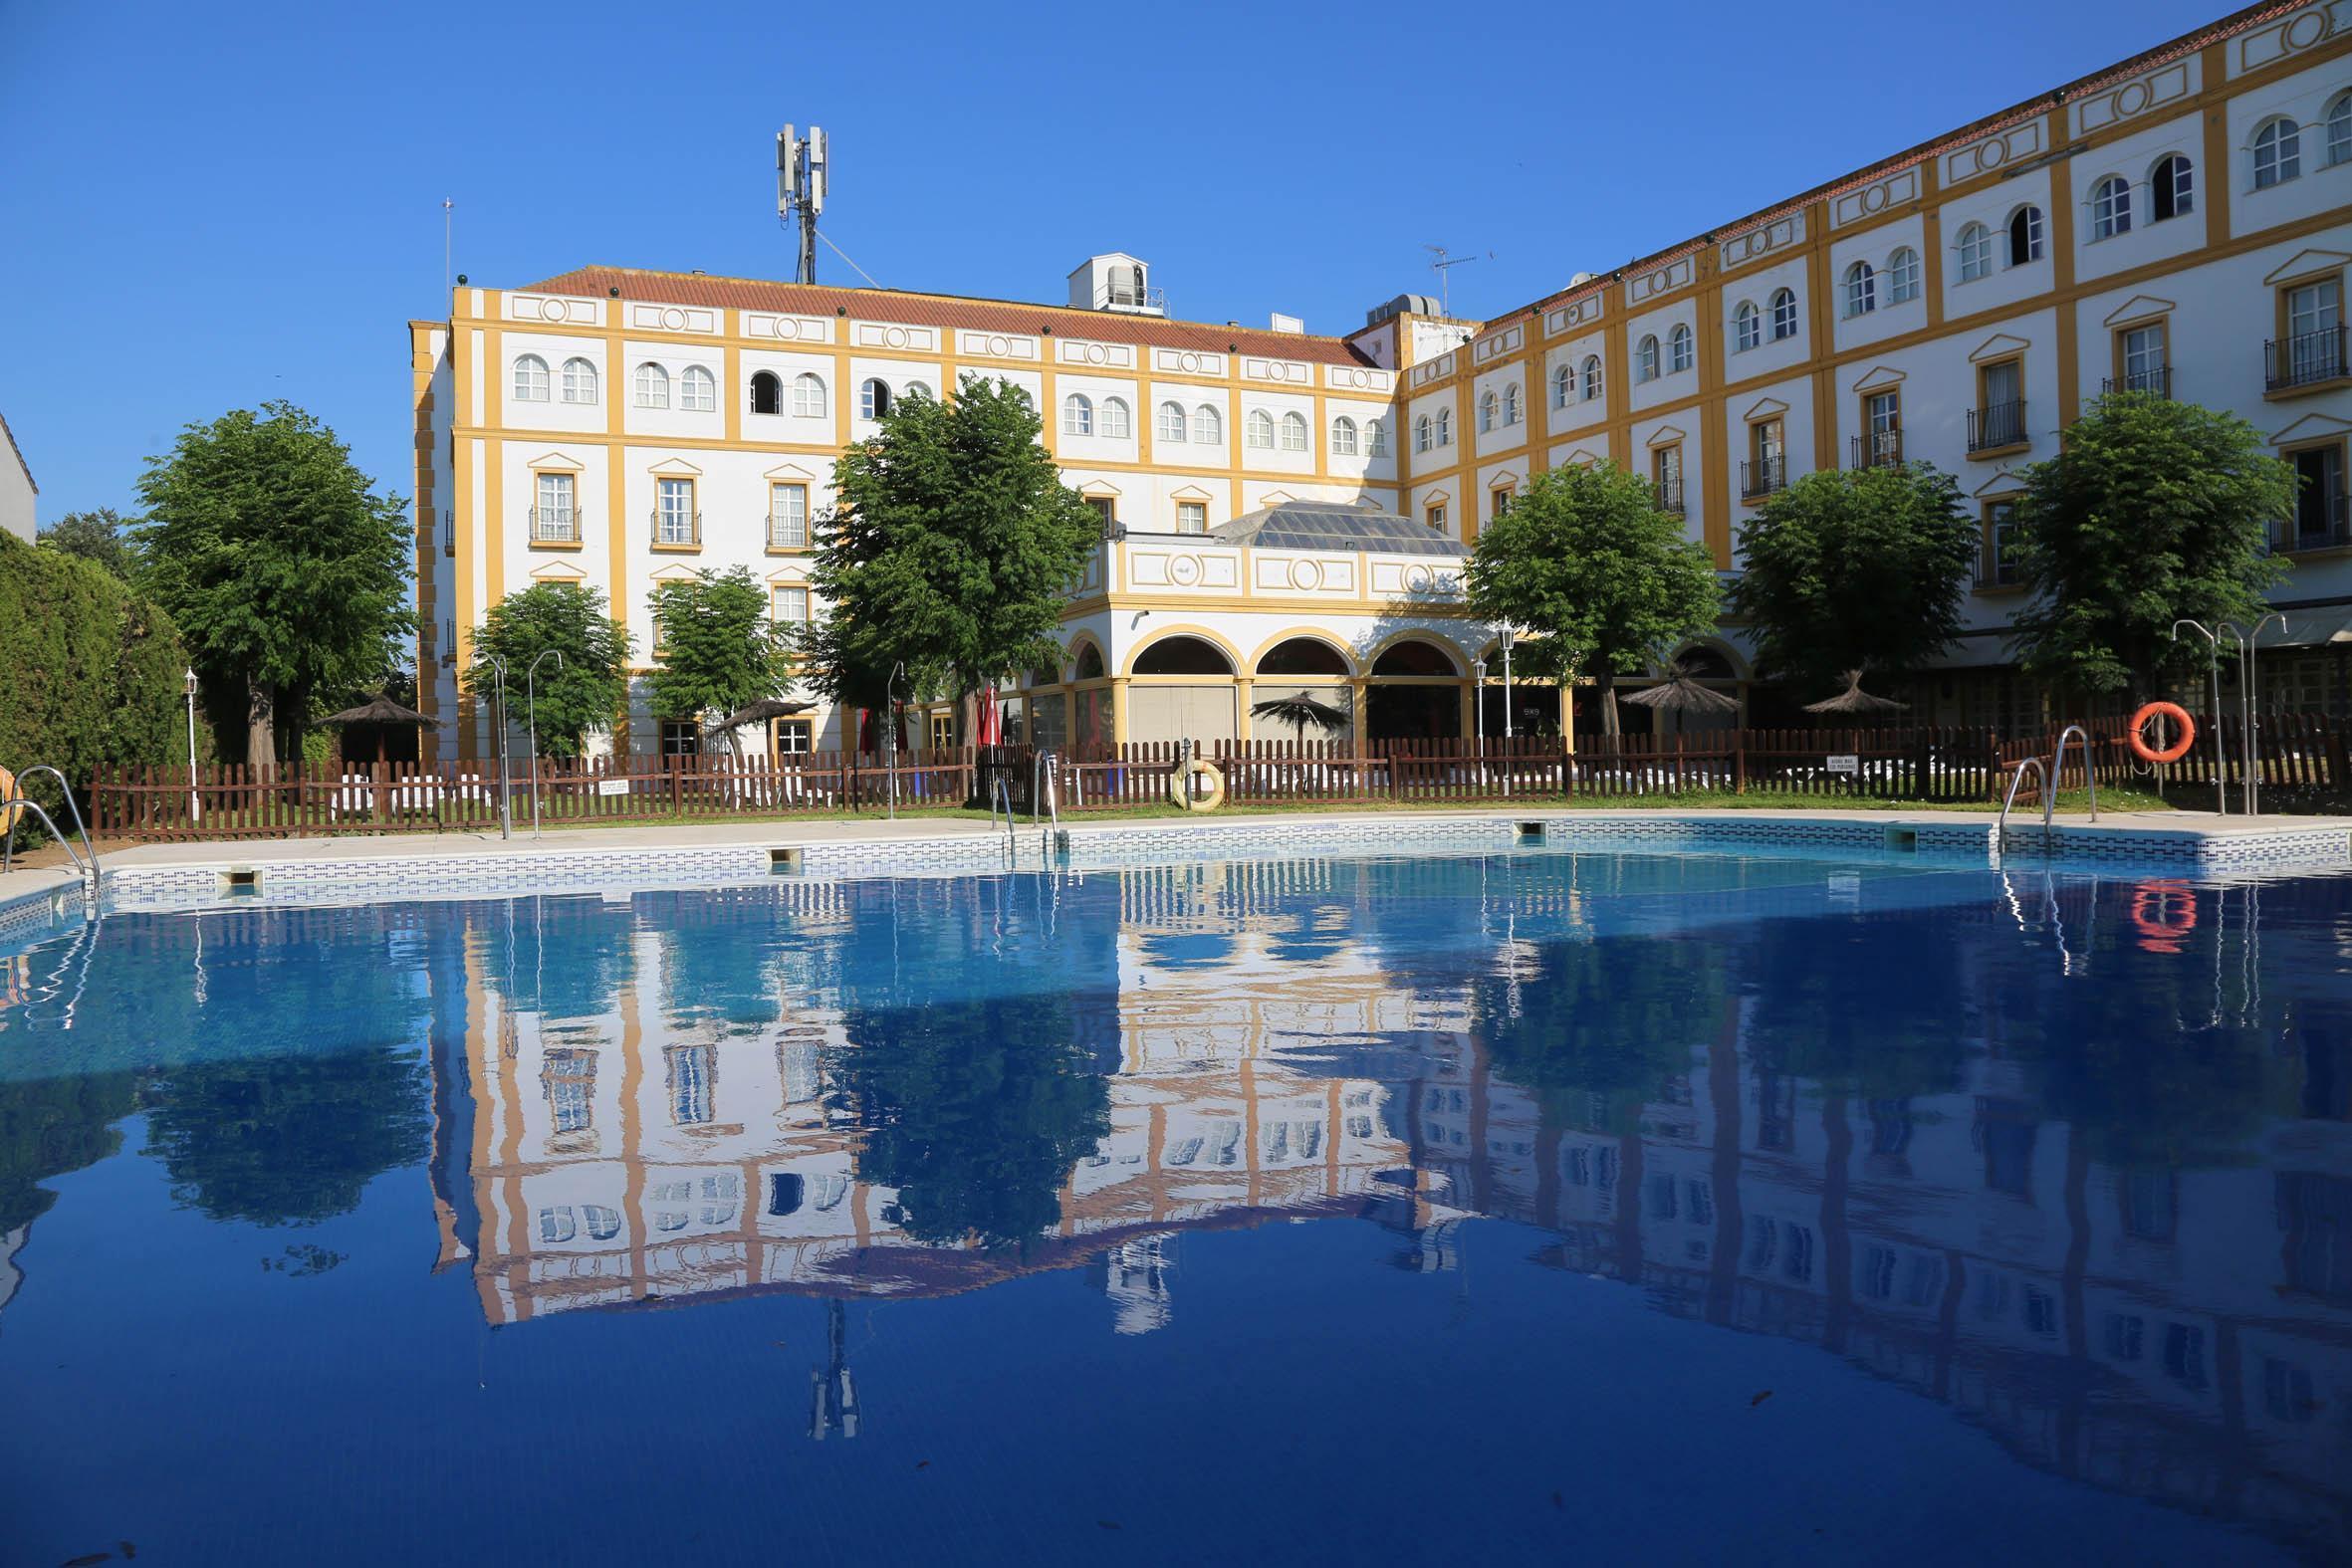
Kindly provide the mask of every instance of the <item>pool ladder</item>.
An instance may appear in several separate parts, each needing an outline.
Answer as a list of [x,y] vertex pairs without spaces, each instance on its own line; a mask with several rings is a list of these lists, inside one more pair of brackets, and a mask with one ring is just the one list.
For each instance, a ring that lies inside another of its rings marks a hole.
[[[87,890],[85,915],[96,919],[100,885],[100,864],[69,783],[58,769],[48,765],[35,765],[18,776],[6,798],[0,798],[0,819],[20,807],[38,817],[54,839],[62,846]],[[70,816],[82,844],[79,851],[42,806],[23,792],[23,780],[45,773],[57,781]],[[0,829],[0,875],[6,874],[13,866],[13,829]]]
[[2035,756],[2022,759],[2017,765],[2006,789],[1997,825],[1993,848],[1997,866],[2006,846],[2006,824],[2016,792],[2028,768],[2038,776],[2042,804],[2043,850],[2045,857],[2051,849],[2056,786],[2069,737],[2075,741],[2083,761],[2089,793],[2090,820],[2097,821],[2097,798],[2095,773],[2088,748],[2087,734],[2080,725],[2068,724],[2062,731],[2048,766]]

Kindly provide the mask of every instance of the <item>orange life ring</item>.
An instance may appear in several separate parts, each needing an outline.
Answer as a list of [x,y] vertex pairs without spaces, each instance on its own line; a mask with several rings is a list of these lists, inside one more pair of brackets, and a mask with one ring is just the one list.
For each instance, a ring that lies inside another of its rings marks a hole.
[[[23,805],[13,803],[0,807],[0,834],[5,834],[13,830],[19,820],[27,814]],[[6,767],[0,767],[0,800],[13,801],[20,799],[19,789],[13,775]]]
[[[2133,894],[2130,917],[2144,951],[2159,953],[2183,952],[2183,941],[2199,923],[2194,891],[2185,883],[2166,879],[2140,883]],[[2179,919],[2172,918],[2177,910]]]
[[[2127,728],[2127,742],[2132,753],[2144,763],[2166,764],[2178,761],[2189,753],[2195,741],[2196,727],[2189,713],[2179,705],[2168,701],[2152,701],[2142,706],[2132,715]],[[2180,739],[2170,748],[2159,751],[2148,744],[2143,732],[2149,721],[2158,717],[2166,718],[2180,728]]]

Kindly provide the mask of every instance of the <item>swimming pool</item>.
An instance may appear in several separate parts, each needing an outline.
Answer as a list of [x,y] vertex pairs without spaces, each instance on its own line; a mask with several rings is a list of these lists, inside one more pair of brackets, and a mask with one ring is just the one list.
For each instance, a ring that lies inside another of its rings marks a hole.
[[1428,858],[1283,858],[505,899],[118,915],[0,960],[0,1561],[52,1564],[104,1551],[161,1563],[1427,1561],[1934,1555],[2243,1561],[2352,1543],[2352,877],[2225,881],[1942,865],[1902,856],[1525,850]]

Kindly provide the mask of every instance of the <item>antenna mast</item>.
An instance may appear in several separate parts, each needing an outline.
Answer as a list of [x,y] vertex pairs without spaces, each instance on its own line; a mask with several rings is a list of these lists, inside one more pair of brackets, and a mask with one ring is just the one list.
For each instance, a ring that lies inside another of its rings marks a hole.
[[[1422,247],[1433,254],[1432,268],[1439,276],[1441,287],[1441,311],[1450,319],[1450,303],[1448,285],[1451,268],[1481,260],[1478,256],[1452,257],[1447,247],[1436,245],[1426,245]],[[1492,259],[1493,253],[1489,252],[1486,259]]]
[[798,135],[796,126],[788,124],[777,136],[779,221],[799,228],[799,238],[796,283],[814,284],[818,216],[822,213],[827,185],[827,142],[824,130],[812,124],[806,137]]

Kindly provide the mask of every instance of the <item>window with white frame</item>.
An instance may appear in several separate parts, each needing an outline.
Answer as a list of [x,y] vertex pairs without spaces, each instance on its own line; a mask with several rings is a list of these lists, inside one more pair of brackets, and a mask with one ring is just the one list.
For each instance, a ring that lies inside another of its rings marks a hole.
[[1478,428],[1483,433],[1491,431],[1495,428],[1499,401],[1497,394],[1491,388],[1480,398],[1478,410]]
[[2120,335],[2120,364],[2123,374],[2123,389],[2134,391],[2162,391],[2168,362],[2168,344],[2167,324],[2160,320],[2125,329]]
[[1667,367],[1670,372],[1679,372],[1691,369],[1695,358],[1693,331],[1686,325],[1677,325],[1670,333],[1668,338],[1668,362]]
[[1581,368],[1582,396],[1583,400],[1596,400],[1601,397],[1603,386],[1601,359],[1597,354],[1590,354],[1584,360]]
[[1105,399],[1101,408],[1100,434],[1111,439],[1127,439],[1131,434],[1131,419],[1129,405],[1120,397],[1112,396]]
[[682,410],[708,412],[716,409],[716,382],[713,374],[706,366],[690,365],[681,374],[679,388],[679,405]]
[[1645,335],[1638,342],[1635,353],[1635,373],[1637,381],[1645,382],[1655,379],[1660,373],[1660,351],[1658,338],[1652,335]]
[[927,384],[919,380],[910,380],[905,386],[900,397],[929,397],[933,394]]
[[1157,439],[1162,443],[1182,443],[1186,441],[1187,417],[1182,405],[1173,401],[1166,401],[1159,405],[1157,416]]
[[1575,397],[1575,373],[1572,364],[1562,363],[1553,370],[1550,380],[1551,388],[1551,406],[1556,409],[1568,407]]
[[2027,205],[2019,208],[2009,217],[2007,228],[2008,251],[2007,266],[2016,267],[2040,260],[2044,253],[2043,215],[2039,206]]
[[1176,511],[1176,532],[1185,535],[1204,535],[1207,531],[1207,503],[1198,501],[1178,501]]
[[1245,418],[1245,445],[1254,450],[1272,450],[1274,446],[1274,422],[1271,414],[1263,410],[1253,410]]
[[694,502],[694,482],[690,478],[657,478],[655,530],[655,543],[668,546],[690,546],[698,543],[698,530]]
[[2110,175],[2097,180],[2092,187],[2090,199],[2091,218],[2090,239],[2095,242],[2115,237],[2129,231],[2132,223],[2131,187],[2119,176]]
[[1436,418],[1436,440],[1439,447],[1448,447],[1453,444],[1454,438],[1451,426],[1451,409],[1441,409]]
[[810,618],[810,590],[806,585],[792,584],[779,584],[772,587],[772,622],[779,624],[805,624]]
[[1385,420],[1372,417],[1365,422],[1365,447],[1367,457],[1379,458],[1387,456],[1387,438]]
[[1958,237],[1959,278],[1962,283],[1981,280],[1991,274],[1993,263],[1993,245],[1991,230],[1983,223],[1973,222],[1964,226]]
[[870,377],[861,382],[859,390],[859,417],[869,420],[879,420],[891,410],[891,391],[887,383],[879,378]]
[[513,396],[516,401],[543,402],[548,400],[550,393],[549,367],[545,359],[536,354],[519,355],[514,362]]
[[1334,418],[1331,428],[1330,441],[1330,450],[1333,456],[1344,456],[1351,457],[1359,455],[1359,433],[1357,423],[1349,416],[1341,415]]
[[823,418],[828,411],[825,383],[816,373],[804,372],[796,376],[793,385],[793,408],[795,416],[805,418]]
[[1434,531],[1443,532],[1447,524],[1447,508],[1441,504],[1431,504],[1425,508],[1425,521],[1427,526]]
[[1507,427],[1520,425],[1522,417],[1520,388],[1516,381],[1505,386],[1503,397],[1503,424]]
[[1091,436],[1094,429],[1094,410],[1090,399],[1083,394],[1071,393],[1064,398],[1062,409],[1062,432],[1069,436]]
[[2195,204],[2193,167],[2190,158],[2182,154],[2170,154],[2159,160],[2150,174],[2151,222],[2162,221],[2192,213]]
[[769,544],[771,548],[797,550],[809,546],[809,510],[808,485],[796,482],[780,482],[771,484],[771,507],[769,521]]
[[2294,120],[2278,116],[2265,122],[2256,131],[2253,140],[2253,183],[2256,190],[2267,189],[2298,177],[2300,170],[2299,128]]
[[535,502],[532,518],[532,536],[535,542],[570,543],[579,540],[575,476],[569,473],[542,472],[536,475]]
[[2330,167],[2352,162],[2352,90],[2346,90],[2335,97],[2324,112],[2325,150],[2325,164]]
[[565,360],[561,369],[561,398],[564,403],[591,405],[597,401],[597,372],[593,363],[586,358],[575,356]]
[[666,370],[658,363],[646,362],[635,367],[633,379],[633,401],[636,408],[665,409],[670,406],[670,379]]
[[1306,452],[1309,446],[1307,421],[1304,416],[1296,412],[1290,412],[1283,416],[1280,429],[1281,449],[1287,452]]
[[1222,415],[1214,405],[1203,404],[1196,407],[1191,437],[1195,443],[1208,444],[1222,444],[1224,440],[1222,429]]
[[1844,293],[1845,315],[1851,318],[1874,312],[1877,302],[1875,272],[1866,261],[1855,261],[1844,274]]
[[1798,328],[1796,300],[1792,290],[1783,288],[1775,291],[1770,302],[1771,324],[1770,336],[1776,341],[1795,336]]
[[1433,422],[1429,416],[1423,415],[1416,421],[1414,450],[1418,453],[1425,453],[1431,450],[1433,445]]
[[1901,246],[1890,256],[1887,266],[1887,292],[1889,305],[1898,305],[1918,300],[1922,292],[1922,270],[1920,258],[1916,250]]
[[1736,307],[1733,322],[1733,338],[1735,351],[1746,351],[1760,346],[1763,340],[1763,316],[1753,302],[1743,301]]

